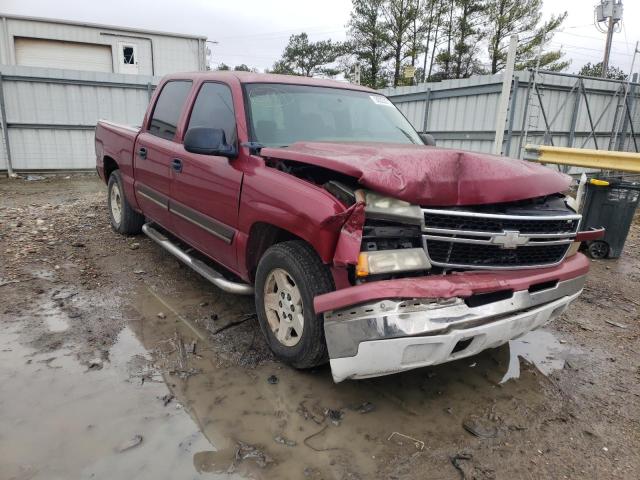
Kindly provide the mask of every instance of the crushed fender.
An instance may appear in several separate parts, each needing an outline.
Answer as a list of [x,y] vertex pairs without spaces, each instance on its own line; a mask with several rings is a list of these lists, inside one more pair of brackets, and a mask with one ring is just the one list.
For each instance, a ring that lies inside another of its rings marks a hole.
[[363,228],[365,220],[365,206],[363,202],[358,202],[342,213],[348,213],[347,217],[342,226],[336,247],[333,262],[336,267],[343,267],[350,264],[355,265],[358,260],[362,239]]

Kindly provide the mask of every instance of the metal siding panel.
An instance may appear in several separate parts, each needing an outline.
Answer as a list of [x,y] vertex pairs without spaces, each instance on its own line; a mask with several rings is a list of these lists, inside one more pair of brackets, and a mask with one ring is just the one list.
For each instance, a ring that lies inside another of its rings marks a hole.
[[17,170],[81,169],[95,169],[94,136],[93,130],[58,130],[36,129],[9,129],[13,167]]
[[[159,78],[95,72],[84,72],[14,66],[3,66],[3,80],[13,164],[15,169],[23,170],[44,169],[91,169],[95,167],[94,132],[92,128],[101,117],[120,123],[140,125],[148,104],[147,81],[157,85]],[[63,79],[68,82],[112,82],[116,85],[106,83],[98,85],[51,83],[42,80],[29,81],[35,79]],[[0,158],[0,168],[6,168],[5,158]],[[139,88],[124,88],[121,84],[126,83]],[[32,128],[35,123],[39,128]]]
[[[501,82],[502,74],[481,76],[458,80],[449,80],[410,87],[387,88],[382,90],[388,97],[397,102],[399,107],[414,122],[418,112],[424,112],[424,101],[415,96],[430,89],[438,96],[430,101],[428,129],[433,132],[445,132],[449,134],[458,134],[458,140],[442,140],[437,143],[442,146],[488,152],[492,152],[492,140],[464,139],[464,134],[494,132],[499,94],[493,87]],[[552,75],[541,72],[537,78],[547,119],[551,124],[552,137],[555,145],[567,145],[576,92],[571,90],[578,78]],[[590,108],[594,123],[600,120],[596,128],[599,148],[607,148],[613,125],[617,103],[621,102],[620,94],[617,99],[613,97],[620,84],[609,80],[585,79],[584,83]],[[530,76],[528,71],[515,72],[520,82],[514,117],[511,156],[518,156],[518,149],[527,97],[527,86]],[[528,143],[542,143],[545,129],[545,125],[536,94],[532,89],[525,127],[529,124]],[[581,146],[586,141],[585,148],[595,148],[594,138],[588,138],[591,130],[584,101],[581,97],[575,133],[575,146]],[[640,98],[638,98],[634,112],[633,130],[640,133]],[[634,150],[630,134],[625,143],[627,149]],[[413,93],[412,97],[405,96]]]

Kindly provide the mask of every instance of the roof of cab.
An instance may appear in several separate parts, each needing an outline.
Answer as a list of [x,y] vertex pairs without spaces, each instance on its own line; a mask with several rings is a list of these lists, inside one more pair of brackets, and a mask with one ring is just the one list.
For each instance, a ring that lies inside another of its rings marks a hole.
[[340,81],[292,75],[287,75],[260,73],[237,71],[209,71],[207,72],[194,72],[170,74],[165,77],[167,79],[220,80],[229,80],[230,77],[236,79],[241,83],[245,84],[250,83],[273,83],[314,86],[355,90],[370,92],[376,91],[362,86]]

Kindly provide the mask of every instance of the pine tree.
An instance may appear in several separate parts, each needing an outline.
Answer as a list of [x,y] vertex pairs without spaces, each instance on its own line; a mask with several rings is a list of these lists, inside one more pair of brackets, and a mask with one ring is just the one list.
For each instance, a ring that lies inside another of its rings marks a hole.
[[330,40],[325,40],[314,42],[309,41],[308,35],[304,32],[299,34],[291,36],[280,60],[275,62],[271,72],[307,76],[322,75],[333,76],[340,72],[331,66],[340,56],[344,54],[345,46],[339,43],[335,43]]
[[415,0],[387,0],[383,5],[384,22],[386,31],[386,40],[393,53],[393,62],[394,76],[393,85],[396,86],[400,83],[400,73],[402,61],[409,56],[407,52],[407,48],[411,41],[411,27],[414,18],[417,14],[417,10],[415,4]]
[[456,22],[456,42],[454,46],[454,52],[452,73],[454,78],[465,78],[474,73],[481,73],[478,57],[479,50],[478,43],[483,36],[482,28],[483,16],[486,7],[483,1],[473,0],[458,0],[457,2],[460,12]]
[[[546,22],[540,25],[542,14],[542,0],[487,0],[486,19],[489,42],[489,54],[491,65],[491,73],[496,73],[504,68],[506,59],[510,36],[516,33],[519,37],[519,42],[516,57],[517,68],[532,68],[536,63],[536,56],[540,45],[544,39],[548,39],[561,25],[566,18],[567,12],[552,17]],[[562,61],[562,52],[558,50],[541,54],[540,67],[550,70],[562,70],[568,66],[568,62]]]
[[441,41],[442,34],[441,27],[443,24],[444,16],[448,11],[446,2],[439,0],[427,0],[425,3],[423,13],[424,18],[423,22],[426,31],[424,40],[425,44],[423,49],[424,53],[422,73],[421,80],[426,82],[431,75],[434,62],[436,49]]
[[382,7],[386,0],[352,0],[353,8],[348,26],[349,42],[357,59],[361,64],[361,83],[372,88],[380,88],[386,86],[386,79],[384,74],[385,64],[392,56],[384,25]]

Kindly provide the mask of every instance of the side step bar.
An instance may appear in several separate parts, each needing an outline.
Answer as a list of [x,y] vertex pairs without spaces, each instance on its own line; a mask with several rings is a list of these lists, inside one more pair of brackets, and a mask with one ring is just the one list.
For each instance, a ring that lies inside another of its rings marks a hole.
[[151,239],[188,266],[222,290],[233,294],[250,295],[254,293],[254,287],[248,284],[230,281],[226,279],[218,272],[200,260],[193,257],[181,249],[162,234],[151,226],[152,225],[148,223],[142,226],[142,231]]

